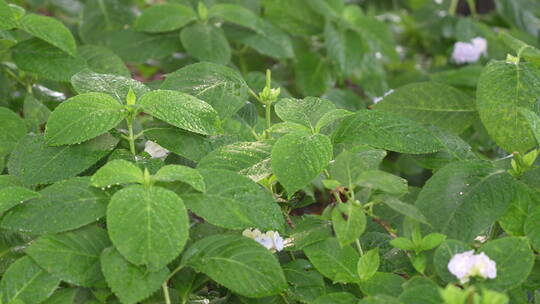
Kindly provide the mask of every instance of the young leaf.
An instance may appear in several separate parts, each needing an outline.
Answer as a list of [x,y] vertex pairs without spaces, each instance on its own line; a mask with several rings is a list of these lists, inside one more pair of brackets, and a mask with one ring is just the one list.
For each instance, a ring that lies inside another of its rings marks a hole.
[[406,85],[397,89],[374,106],[375,109],[397,114],[418,122],[424,124],[429,124],[434,125],[443,129],[457,134],[461,133],[471,125],[476,120],[476,113],[474,100],[464,93],[447,85],[435,82],[421,82]]
[[477,108],[481,119],[488,133],[499,146],[509,152],[525,152],[536,145],[536,141],[527,121],[522,119],[519,109],[521,107],[537,112],[537,99],[540,94],[540,69],[529,63],[521,63],[513,64],[502,61],[494,61],[487,65],[479,81],[477,91]]
[[524,282],[531,272],[534,264],[534,255],[527,240],[528,239],[513,237],[504,237],[486,243],[480,250],[496,263],[497,269],[497,274],[496,279],[485,281],[486,288],[500,290],[508,290],[517,286]]
[[499,31],[499,38],[509,47],[514,50],[514,52],[524,58],[528,61],[540,66],[540,50],[512,36],[508,32],[504,31]]
[[422,239],[420,246],[420,250],[425,251],[430,250],[440,245],[446,239],[446,235],[437,233],[430,233]]
[[5,1],[6,0],[0,0],[0,30],[9,30],[15,27],[16,27],[16,21],[14,16],[13,15],[9,6]]
[[[271,195],[248,178],[231,171],[212,169],[201,169],[200,172],[204,178],[206,189],[206,193],[191,193],[182,195],[189,209],[213,225],[231,229],[235,229],[258,228],[262,230],[278,230],[282,231],[284,227],[284,220],[279,207],[275,202]],[[215,211],[220,209],[220,213]]]
[[303,99],[286,98],[279,100],[275,105],[275,109],[276,113],[283,121],[301,124],[314,130],[317,123],[321,118],[325,114],[335,109],[335,105],[330,101],[325,99],[314,97],[307,97]]
[[217,113],[210,105],[203,101],[187,94],[180,92],[168,90],[157,90],[148,93],[141,97],[138,102],[142,107],[143,111],[170,124],[182,129],[205,135],[211,135],[217,133],[219,126],[219,118]]
[[398,248],[404,250],[411,251],[415,250],[416,247],[411,240],[408,239],[403,237],[398,237],[390,241],[390,243],[393,247]]
[[21,140],[14,150],[8,162],[8,170],[10,174],[19,177],[21,181],[28,185],[45,184],[51,183],[73,177],[87,169],[109,153],[117,144],[119,140],[109,134],[105,134],[94,139],[78,145],[55,147],[48,146],[45,142],[42,135],[28,135]]
[[197,16],[193,9],[185,5],[173,3],[166,3],[152,6],[144,10],[140,16],[135,20],[134,29],[138,31],[153,33],[166,32],[173,31],[181,28],[191,22],[197,19]]
[[231,58],[231,50],[228,42],[222,29],[211,25],[199,23],[195,23],[183,29],[180,34],[180,37],[182,44],[188,53],[200,61],[207,61],[219,64],[227,64]]
[[113,97],[118,101],[125,104],[126,96],[131,88],[137,97],[141,97],[150,91],[149,88],[140,82],[123,76],[107,74],[101,74],[93,72],[90,70],[86,69],[76,74],[71,77],[71,83],[76,91],[80,94],[95,92],[105,93]]
[[17,186],[11,186],[13,187],[8,187],[0,189],[0,214],[23,202],[31,199],[38,198],[41,196],[39,193],[29,190],[29,189]]
[[188,238],[189,224],[187,213],[182,200],[173,192],[160,187],[146,187],[139,185],[134,185],[116,192],[111,199],[107,211],[107,226],[111,240],[120,253],[130,262],[137,265],[145,265],[152,271],[157,271],[165,266],[180,254]]
[[202,62],[186,66],[168,75],[162,85],[161,89],[180,91],[198,98],[208,103],[218,112],[221,119],[227,118],[236,112],[243,106],[249,95],[248,86],[239,73],[228,67],[221,65],[208,62]]
[[12,53],[13,59],[17,66],[22,70],[38,74],[39,76],[56,81],[69,82],[72,76],[87,67],[86,60],[79,56],[70,56],[60,49],[46,42],[36,38],[32,38],[21,42],[12,48]]
[[57,287],[60,282],[60,280],[49,274],[44,270],[29,257],[26,256],[19,259],[11,265],[2,277],[0,284],[0,290],[2,294],[2,301],[6,303],[17,303],[17,301],[26,304],[36,304],[40,303],[49,297]]
[[159,288],[169,275],[169,270],[165,267],[155,271],[149,271],[143,267],[134,265],[128,262],[113,246],[103,251],[100,258],[101,267],[107,283],[116,296],[124,303],[137,303],[147,298]]
[[166,165],[158,170],[158,172],[152,177],[156,180],[166,182],[180,181],[188,184],[198,191],[203,192],[205,191],[205,184],[203,176],[195,169],[189,167],[178,165]]
[[97,187],[105,187],[113,185],[122,184],[137,183],[144,184],[144,178],[143,173],[141,169],[131,162],[125,160],[117,159],[107,163],[103,166],[92,176],[91,181],[92,186]]
[[364,231],[366,227],[366,218],[362,206],[357,202],[338,203],[332,211],[332,222],[336,236],[341,246],[347,245],[357,240]]
[[358,181],[363,172],[376,170],[381,162],[387,154],[385,150],[376,149],[366,146],[356,146],[349,150],[346,150],[340,153],[330,167],[330,172],[332,177],[348,187],[355,185]]
[[122,105],[117,101],[108,95],[101,93],[85,93],[71,98],[59,105],[51,114],[46,126],[45,137],[47,144],[56,146],[67,144],[77,144],[96,137],[117,126],[128,114]]
[[88,226],[78,230],[54,235],[46,235],[39,238],[26,250],[27,254],[45,270],[64,281],[77,285],[89,287],[99,283],[104,279],[100,267],[100,256],[103,250],[111,245],[106,230],[93,226]]
[[0,107],[0,142],[2,143],[0,146],[0,156],[6,155],[10,153],[16,145],[18,141],[26,135],[27,129],[24,120],[18,115],[9,109],[4,107]]
[[[276,258],[264,247],[247,237],[232,235],[213,235],[205,238],[193,244],[183,255],[182,264],[187,265],[207,275],[215,281],[236,293],[244,296],[256,298],[278,294],[287,288],[284,274]],[[241,280],[237,278],[247,278]]]
[[435,152],[443,148],[439,141],[431,134],[431,132],[418,123],[402,117],[380,111],[375,111],[361,110],[356,113],[343,119],[339,127],[333,134],[333,141],[336,143],[359,143],[396,152],[416,154],[429,153]]
[[411,204],[405,203],[394,197],[390,196],[384,196],[383,203],[395,211],[419,222],[424,224],[428,224],[425,217],[415,206]]
[[337,283],[356,283],[359,279],[358,274],[356,270],[359,257],[358,253],[349,245],[341,246],[336,238],[329,238],[323,241],[315,243],[304,248],[304,252],[309,259],[321,274]]
[[407,180],[395,175],[388,173],[384,171],[374,170],[369,171],[364,171],[357,176],[355,183],[360,186],[380,190],[392,194],[403,194],[408,191],[408,187]]
[[428,181],[420,193],[416,202],[416,206],[424,215],[435,231],[443,233],[450,238],[466,241],[471,241],[493,222],[506,213],[515,197],[516,183],[510,175],[504,170],[494,168],[486,161],[462,161],[452,163],[437,171]]
[[54,18],[46,16],[33,14],[28,14],[19,20],[19,27],[30,34],[55,46],[72,56],[75,56],[76,52],[76,43],[74,38],[69,29],[65,27],[63,23]]
[[357,270],[359,277],[361,281],[366,281],[370,279],[377,271],[379,267],[380,261],[379,252],[378,248],[371,250],[367,252],[362,256],[360,258],[357,265]]
[[272,169],[278,180],[285,188],[289,197],[292,197],[296,191],[307,185],[327,167],[332,157],[332,145],[329,139],[325,135],[319,134],[311,135],[298,132],[283,136],[274,144],[271,154],[271,163]]
[[40,191],[41,197],[17,206],[13,208],[5,214],[0,225],[2,228],[10,230],[23,231],[37,235],[51,233],[56,233],[75,229],[96,221],[105,215],[108,198],[101,191],[91,187],[89,179],[79,177],[56,183]]
[[272,173],[270,166],[270,160],[271,144],[264,142],[239,142],[233,144],[224,146],[216,149],[209,153],[198,162],[198,168],[211,169],[222,169],[237,172],[250,178],[256,182],[268,176]]

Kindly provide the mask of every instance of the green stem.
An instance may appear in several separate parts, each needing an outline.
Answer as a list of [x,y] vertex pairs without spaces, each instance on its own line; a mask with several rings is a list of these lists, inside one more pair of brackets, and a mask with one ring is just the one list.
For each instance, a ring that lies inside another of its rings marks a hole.
[[130,147],[130,150],[136,160],[135,155],[136,157],[135,142],[135,137],[133,131],[133,116],[132,118],[131,116],[126,119],[127,120],[128,130],[129,134],[128,139]]
[[271,105],[270,103],[265,105],[265,110],[266,116],[265,114],[266,119],[267,129],[270,129],[272,124],[271,121]]
[[451,16],[455,16],[457,12],[457,8],[458,6],[459,0],[452,0],[452,1],[449,8],[449,13]]
[[474,0],[467,0],[467,3],[469,7],[470,12],[473,17],[477,17],[478,15],[476,8],[476,1]]
[[284,294],[280,294],[280,295],[285,303],[287,304],[291,304],[290,303],[287,298],[286,298]]
[[170,304],[172,303],[170,297],[167,284],[167,280],[163,283],[162,287],[164,295],[165,301],[166,304]]
[[492,226],[490,230],[489,237],[488,235],[488,240],[492,240],[496,238],[498,235],[500,231],[500,226],[497,221]]
[[364,255],[363,250],[360,243],[359,239],[356,239],[356,245],[360,254],[360,256],[363,256]]
[[178,272],[185,266],[182,264],[181,264],[173,270],[166,279],[165,281],[167,282],[168,281]]

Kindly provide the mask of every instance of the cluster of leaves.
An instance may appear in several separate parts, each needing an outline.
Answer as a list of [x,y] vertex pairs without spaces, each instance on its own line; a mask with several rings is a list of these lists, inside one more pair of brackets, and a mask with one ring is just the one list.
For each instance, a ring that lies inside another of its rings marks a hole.
[[[496,0],[495,10],[479,16],[473,0],[460,2],[469,5],[470,16],[457,16],[458,0],[359,1],[327,0],[174,0],[153,2],[138,0],[0,0],[0,302],[5,304],[150,303],[363,303],[449,303],[537,303],[540,299],[540,169],[537,157],[540,153],[540,5],[534,0]],[[453,255],[475,249],[496,262],[497,278],[487,280],[475,279],[463,287],[446,266]],[[475,64],[459,67],[449,60],[455,41],[466,41],[482,36],[488,41],[488,55]],[[275,230],[292,242],[283,251],[274,253],[242,234],[243,229]],[[172,153],[157,159],[145,146],[151,140]]]

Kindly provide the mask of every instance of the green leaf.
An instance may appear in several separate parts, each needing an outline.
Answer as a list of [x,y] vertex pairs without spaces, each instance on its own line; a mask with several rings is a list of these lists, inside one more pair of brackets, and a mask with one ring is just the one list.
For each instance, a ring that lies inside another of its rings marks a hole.
[[436,250],[433,259],[433,263],[437,274],[445,283],[452,282],[457,282],[458,278],[448,271],[448,264],[451,258],[456,254],[471,250],[471,247],[465,243],[461,241],[455,240],[450,240],[446,239]]
[[150,34],[137,32],[128,27],[127,29],[111,33],[105,37],[104,45],[119,55],[122,59],[129,62],[144,63],[150,59],[154,59],[155,60],[164,58],[172,54],[180,49],[181,45],[176,32],[171,32],[160,34]]
[[319,96],[325,93],[332,85],[334,81],[332,78],[329,63],[316,53],[308,52],[304,52],[297,60],[294,66],[294,68],[296,79],[296,86],[301,93],[306,96]]
[[47,146],[42,135],[28,135],[21,140],[14,150],[8,162],[8,170],[10,174],[19,177],[22,182],[29,185],[44,184],[51,183],[75,176],[87,169],[109,153],[117,144],[119,140],[108,134],[106,134],[86,142],[79,145],[56,147]]
[[27,129],[24,120],[17,114],[9,109],[4,107],[0,107],[0,142],[2,143],[0,146],[0,156],[6,155],[10,153],[19,141],[22,138],[26,135]]
[[22,70],[38,74],[40,76],[49,79],[62,82],[69,82],[72,76],[87,67],[86,60],[79,56],[70,56],[60,49],[48,43],[35,38],[22,41],[11,49],[14,62]]
[[261,54],[269,56],[278,59],[294,57],[294,48],[290,37],[280,29],[276,27],[271,23],[265,20],[261,20],[260,24],[258,24],[259,29],[255,32],[250,30],[231,27],[227,28],[226,34],[229,39],[239,42],[252,48]]
[[0,225],[3,229],[22,231],[37,235],[62,232],[75,229],[96,221],[105,215],[108,198],[100,190],[90,187],[88,178],[74,178],[68,180],[56,183],[40,191],[41,197],[19,205],[13,208],[5,214]]
[[82,40],[86,44],[99,44],[103,42],[104,37],[108,36],[112,32],[121,30],[127,25],[131,25],[134,18],[134,13],[129,5],[120,0],[89,0],[84,2],[84,8],[82,14],[81,22],[79,26],[79,34]]
[[[27,94],[24,100],[23,112],[26,122],[29,131],[36,133],[41,132],[41,126],[46,123],[51,112],[48,107],[44,105],[41,101],[37,100],[33,95]],[[21,133],[24,128],[18,131]]]
[[350,293],[346,292],[332,292],[334,293],[329,293],[321,296],[311,303],[316,304],[324,304],[328,303],[339,304],[346,304],[355,303],[359,300],[357,297]]
[[404,304],[435,304],[444,303],[440,295],[440,290],[438,286],[434,284],[422,284],[409,287],[407,287],[404,291],[399,297],[399,300]]
[[380,190],[392,194],[403,194],[408,191],[408,187],[407,180],[395,175],[388,173],[384,171],[374,170],[369,171],[364,171],[358,175],[355,184],[360,186]]
[[357,265],[357,270],[359,277],[361,281],[366,281],[372,277],[377,272],[380,262],[379,251],[378,247],[367,252],[362,256],[360,258]]
[[231,60],[231,50],[228,42],[222,29],[208,24],[195,23],[181,30],[180,37],[182,44],[188,53],[200,61],[207,61],[225,65]]
[[309,261],[302,259],[297,259],[283,265],[283,270],[289,285],[290,292],[289,295],[294,299],[298,301],[309,303],[325,293],[325,285],[323,276],[315,270]]
[[205,169],[222,169],[236,172],[246,176],[257,182],[268,176],[272,173],[270,166],[270,160],[271,144],[264,142],[240,142],[221,147],[209,153],[199,161],[198,168]]
[[46,16],[33,14],[28,14],[19,20],[19,27],[30,34],[55,46],[72,56],[76,55],[76,43],[74,38],[69,29],[65,27],[63,23],[54,18]]
[[520,107],[518,110],[519,114],[524,118],[533,134],[534,137],[536,141],[536,146],[540,145],[540,117],[536,113],[525,108]]
[[201,169],[200,172],[204,178],[206,189],[206,193],[191,193],[182,195],[189,209],[210,223],[217,226],[232,229],[258,228],[262,230],[277,230],[282,231],[284,227],[284,220],[279,207],[272,197],[270,193],[264,190],[248,178],[231,171],[211,169],[213,170]]
[[[328,55],[341,73],[343,73],[346,69],[347,60],[346,55],[345,35],[339,30],[336,27],[331,21],[327,21],[325,25],[324,32],[324,39],[325,47],[328,53]],[[316,1],[324,2],[324,0],[318,0]],[[310,4],[315,1],[309,1]]]
[[404,153],[418,154],[435,152],[443,148],[438,140],[431,133],[431,132],[418,123],[405,118],[381,111],[377,111],[361,110],[354,114],[343,119],[339,127],[333,134],[333,141],[336,143],[360,143],[387,150]]
[[125,103],[126,97],[131,88],[137,97],[140,97],[151,91],[144,84],[132,79],[117,75],[95,73],[89,70],[84,70],[74,75],[71,79],[71,83],[76,91],[80,94],[95,92],[105,93],[113,97],[121,103]]
[[47,123],[45,133],[45,141],[50,145],[78,144],[82,142],[96,137],[117,126],[128,114],[127,110],[117,101],[110,96],[102,93],[85,93],[71,98],[60,104],[51,114]]
[[282,137],[274,144],[271,154],[271,163],[272,169],[278,180],[285,188],[290,198],[294,193],[307,185],[325,169],[332,158],[332,144],[326,135],[318,134],[291,133]]
[[328,239],[332,236],[331,221],[326,221],[311,217],[305,217],[300,220],[296,225],[290,237],[294,240],[292,250],[302,250],[306,246]]
[[518,55],[523,58],[530,62],[536,64],[534,65],[540,66],[540,50],[512,36],[508,32],[504,31],[499,31],[499,38],[510,48]]
[[[498,221],[500,225],[506,233],[512,236],[521,236],[525,235],[525,229],[524,227],[529,216],[533,212],[534,208],[537,204],[536,202],[540,200],[540,193],[533,189],[523,183],[518,183],[517,186],[516,195],[511,206],[504,216],[501,217]],[[531,243],[534,243],[531,238]]]
[[414,205],[403,202],[395,197],[389,196],[384,196],[383,203],[389,207],[393,210],[408,217],[417,221],[424,224],[428,224],[427,220],[425,217]]
[[334,109],[324,114],[317,123],[315,127],[315,132],[317,133],[321,131],[321,129],[326,128],[324,127],[330,126],[338,120],[353,114],[353,113],[347,110],[341,109]]
[[424,124],[431,124],[446,130],[457,134],[461,133],[471,125],[476,120],[476,113],[474,100],[464,93],[447,85],[435,82],[421,82],[406,85],[397,89],[373,107],[375,109],[397,114],[418,122]]
[[157,271],[166,265],[180,254],[188,238],[189,224],[187,213],[182,200],[173,192],[160,187],[145,187],[138,185],[134,185],[116,192],[111,199],[107,211],[107,224],[110,237],[114,245],[125,258],[136,265],[146,265],[150,270]]
[[285,0],[264,0],[262,4],[265,10],[265,16],[269,21],[295,36],[309,36],[318,34],[321,32],[324,19],[314,11],[312,10],[308,0],[298,0],[293,2]]
[[336,283],[353,283],[358,282],[357,264],[359,259],[358,253],[350,246],[341,246],[336,238],[329,238],[325,240],[308,246],[304,248],[304,252],[309,259],[321,274],[330,279]]
[[99,283],[104,279],[100,267],[100,256],[103,250],[111,245],[106,230],[95,226],[88,226],[78,230],[54,235],[46,235],[39,238],[26,250],[27,254],[45,270],[62,280],[72,284],[89,287]]
[[341,18],[341,15],[345,6],[344,0],[312,0],[307,2],[310,7],[315,11],[320,14],[328,18]]
[[155,272],[149,271],[143,267],[134,265],[125,260],[119,252],[115,248],[111,247],[104,250],[100,258],[102,270],[108,285],[117,297],[124,303],[137,303],[149,297],[159,288],[169,275],[169,270],[164,267]]
[[15,27],[16,27],[16,20],[9,6],[4,0],[0,0],[0,30],[9,30]]
[[221,4],[216,4],[209,8],[209,18],[220,18],[228,22],[236,24],[245,27],[254,31],[262,32],[261,26],[262,20],[250,10],[240,5],[231,4],[225,3],[219,3]]
[[471,241],[497,219],[506,213],[514,198],[517,187],[512,177],[504,170],[494,168],[486,161],[463,161],[452,163],[438,170],[427,182],[420,193],[416,202],[416,206],[424,215],[435,231],[445,233],[448,237],[465,241]]
[[366,227],[367,220],[362,207],[359,202],[347,202],[337,204],[332,211],[332,224],[338,240],[341,246],[349,245],[351,243],[357,240],[364,231]]
[[86,60],[89,69],[97,73],[106,74],[112,74],[130,78],[131,74],[121,58],[113,52],[107,48],[101,46],[91,45],[85,45],[78,48],[78,52],[79,56]]
[[325,114],[335,109],[335,105],[330,101],[325,99],[314,97],[307,97],[304,99],[299,99],[287,98],[279,100],[275,105],[275,109],[276,113],[283,121],[301,124],[314,130],[317,123]]
[[525,281],[532,270],[534,262],[534,256],[533,252],[530,248],[528,241],[524,238],[510,237],[504,237],[486,243],[480,250],[486,254],[491,259],[495,261],[497,268],[497,277],[484,283],[487,288],[498,290],[508,290],[518,286]]
[[144,10],[140,16],[135,20],[134,29],[138,31],[154,33],[174,31],[181,28],[191,22],[197,19],[197,16],[193,9],[185,5],[173,3],[167,3],[163,4],[155,5]]
[[443,242],[445,241],[446,237],[446,235],[437,233],[430,233],[421,240],[420,246],[421,250],[425,251],[430,250],[438,246]]
[[537,113],[537,100],[540,93],[540,70],[536,67],[529,63],[510,64],[502,61],[495,61],[487,65],[479,81],[477,91],[477,108],[481,119],[488,133],[499,146],[509,152],[525,152],[536,145],[536,141],[527,121],[522,118],[519,112],[520,106]]
[[142,107],[143,111],[170,124],[182,129],[205,135],[215,134],[219,128],[219,118],[217,112],[207,103],[195,97],[181,92],[168,90],[156,90],[146,94],[140,98],[138,102]]
[[23,257],[11,265],[3,276],[0,285],[0,290],[2,294],[2,301],[6,303],[16,303],[33,304],[38,304],[42,302],[52,294],[61,281],[49,274],[38,265],[29,257]]
[[533,248],[537,251],[540,246],[540,207],[535,207],[528,215],[524,225],[524,231],[526,235],[529,239]]
[[11,186],[13,187],[8,187],[0,189],[0,213],[5,212],[15,206],[25,201],[40,197],[41,195],[38,193],[22,187],[16,186]]
[[143,173],[141,169],[131,162],[125,160],[117,159],[107,163],[103,166],[92,176],[91,181],[92,186],[97,187],[107,187],[113,185],[135,183],[144,184],[144,178]]
[[180,181],[188,184],[198,191],[205,192],[205,182],[203,177],[198,170],[188,167],[180,165],[166,165],[158,170],[158,172],[152,177],[156,180],[166,182]]
[[340,153],[330,167],[330,171],[332,178],[337,180],[348,187],[355,185],[364,171],[372,171],[378,169],[379,165],[386,155],[386,151],[365,146],[357,146],[349,150],[346,150]]
[[80,290],[76,288],[59,288],[45,301],[41,303],[44,304],[71,304],[75,302],[76,301],[75,299],[77,295]]
[[277,259],[267,249],[256,242],[246,237],[231,235],[213,235],[205,238],[193,244],[183,255],[182,263],[204,273],[218,283],[238,294],[249,297],[258,298],[278,294],[287,288],[285,277]]
[[398,237],[396,238],[391,240],[390,243],[393,247],[408,251],[412,251],[416,249],[416,247],[412,241],[406,238],[402,237]]
[[240,109],[248,98],[248,86],[241,76],[234,70],[228,67],[207,62],[203,62],[186,66],[168,75],[162,85],[160,89],[175,90],[192,95],[210,104],[219,114],[222,119],[229,117]]
[[405,279],[398,275],[393,273],[378,272],[368,280],[364,282],[359,283],[360,290],[365,294],[369,296],[381,295],[398,296],[403,292],[402,284],[405,283]]

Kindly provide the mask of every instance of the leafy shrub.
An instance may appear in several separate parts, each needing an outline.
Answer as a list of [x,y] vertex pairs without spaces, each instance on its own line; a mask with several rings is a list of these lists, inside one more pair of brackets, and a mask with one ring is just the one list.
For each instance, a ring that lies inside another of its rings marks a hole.
[[391,1],[363,0],[174,0],[166,1],[121,0],[0,0],[0,302],[9,304],[66,303],[404,303],[539,303],[540,191],[538,160],[540,137],[540,5],[534,0],[491,1],[423,0]]

